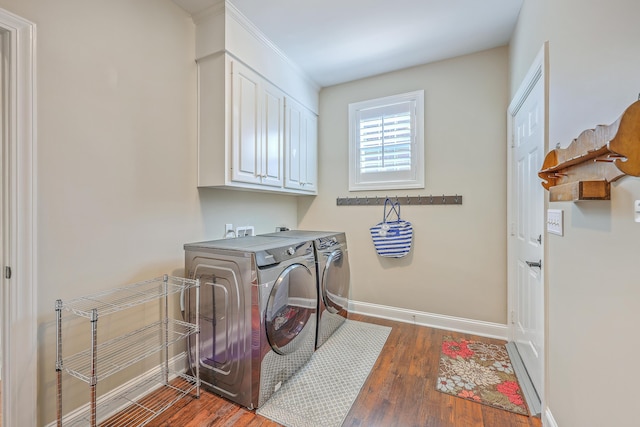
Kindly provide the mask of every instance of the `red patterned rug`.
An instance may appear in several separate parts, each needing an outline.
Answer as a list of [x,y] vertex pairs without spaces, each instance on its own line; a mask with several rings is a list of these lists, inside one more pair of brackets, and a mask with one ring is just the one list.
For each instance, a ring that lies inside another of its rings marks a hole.
[[505,345],[497,345],[479,341],[458,340],[445,336],[442,343],[437,390],[449,394],[462,398],[498,408],[525,415],[529,414],[522,392],[515,374]]

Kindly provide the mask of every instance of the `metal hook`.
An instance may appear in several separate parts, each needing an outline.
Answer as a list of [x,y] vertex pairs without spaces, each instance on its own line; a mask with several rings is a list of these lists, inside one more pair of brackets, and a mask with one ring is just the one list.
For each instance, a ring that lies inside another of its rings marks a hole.
[[434,196],[430,195],[430,204],[433,204],[433,197]]
[[458,202],[458,197],[457,193],[455,194],[454,203],[457,204]]
[[405,196],[407,197],[407,204],[410,205],[411,201],[409,197],[409,195]]
[[442,196],[442,204],[446,204],[446,199],[444,193]]

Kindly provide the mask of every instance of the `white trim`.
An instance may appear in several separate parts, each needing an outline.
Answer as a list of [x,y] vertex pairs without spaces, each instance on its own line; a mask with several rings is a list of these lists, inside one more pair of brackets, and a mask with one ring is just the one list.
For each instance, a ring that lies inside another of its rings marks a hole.
[[407,309],[351,300],[349,303],[349,312],[352,313],[387,319],[405,323],[412,323],[418,325],[487,337],[505,340],[507,339],[507,325],[503,324],[476,320]]
[[226,1],[226,7],[229,15],[245,29],[252,36],[263,44],[266,48],[271,50],[278,56],[312,87],[316,92],[320,90],[320,85],[312,79],[309,76],[298,64],[294,62],[276,45],[236,7],[235,5],[228,1]]
[[[97,406],[116,397],[124,391],[134,389],[162,371],[163,367],[159,365],[155,367],[100,396],[96,402]],[[185,367],[187,363],[186,353],[181,353],[169,359],[170,369],[174,372],[185,373],[187,369]],[[83,413],[87,413],[90,409],[90,403],[87,403],[64,415],[62,420],[63,426],[70,420]],[[120,412],[130,405],[130,403],[126,403],[121,406],[112,410],[102,418],[96,421],[99,423]],[[139,395],[136,400],[143,397],[161,387],[163,385],[159,384],[155,388],[147,390],[143,395]],[[46,425],[46,427],[55,427],[57,424],[57,419]],[[173,379],[178,375],[174,374],[168,378]]]
[[272,41],[232,3],[227,0],[218,0],[209,7],[199,12],[192,13],[192,20],[196,25],[202,23],[213,16],[220,15],[227,13],[229,17],[233,19],[251,35],[256,40],[263,45],[266,49],[271,51],[283,60],[291,69],[317,92],[321,89],[320,85],[311,78],[298,64],[294,62]]
[[545,408],[547,409],[544,412],[544,416],[542,420],[542,423],[543,427],[558,427],[558,425],[553,416],[549,408]]
[[[424,133],[424,89],[415,91],[362,101],[350,103],[348,107],[349,137],[349,191],[416,189],[425,188]],[[378,112],[382,110],[387,113],[398,105],[405,105],[409,104],[412,137],[410,158],[411,162],[411,167],[409,171],[394,171],[375,173],[361,173],[361,149],[360,126],[370,110],[377,111],[374,117],[379,118]]]
[[[536,57],[508,107],[507,116],[508,133],[507,138],[508,161],[507,200],[507,232],[508,238],[507,242],[508,296],[508,304],[507,311],[509,340],[513,340],[515,332],[515,326],[513,322],[512,315],[516,306],[515,296],[516,276],[516,246],[513,242],[515,210],[515,201],[513,195],[513,149],[514,145],[513,136],[513,120],[529,94],[538,81],[542,81],[544,94],[544,143],[543,152],[548,151],[548,125],[549,121],[548,112],[549,77],[548,66],[549,42],[545,42]],[[541,243],[542,249],[541,259],[543,267],[541,271],[541,279],[544,289],[544,322],[542,359],[542,369],[541,390],[536,390],[541,400],[543,411],[545,411],[547,375],[546,363],[548,352],[547,347],[547,296],[545,272],[547,261],[547,249],[546,242],[548,234],[545,232]],[[545,217],[544,211],[541,216],[543,222],[541,230],[546,230]],[[547,209],[548,203],[545,198],[543,205],[543,211]]]
[[3,147],[3,153],[8,157],[3,159],[3,223],[3,243],[2,266],[12,266],[12,279],[1,278],[3,292],[2,313],[3,390],[2,395],[2,410],[3,426],[37,426],[37,373],[38,348],[37,337],[37,273],[36,187],[36,25],[0,8],[0,30],[9,34],[9,95],[7,147]]

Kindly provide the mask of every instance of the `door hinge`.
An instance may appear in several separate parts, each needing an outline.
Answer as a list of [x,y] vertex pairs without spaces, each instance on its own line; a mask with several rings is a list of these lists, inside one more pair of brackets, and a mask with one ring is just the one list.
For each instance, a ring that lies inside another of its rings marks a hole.
[[11,267],[7,266],[5,268],[5,278],[10,280],[12,273]]

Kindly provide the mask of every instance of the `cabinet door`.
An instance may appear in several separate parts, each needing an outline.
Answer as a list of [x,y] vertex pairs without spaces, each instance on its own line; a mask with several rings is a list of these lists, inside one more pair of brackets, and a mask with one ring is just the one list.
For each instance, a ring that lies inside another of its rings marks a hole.
[[236,61],[232,61],[231,66],[232,73],[231,106],[232,111],[231,126],[231,180],[259,184],[262,178],[260,109],[260,95],[259,76]]
[[262,99],[262,123],[261,168],[261,183],[264,185],[283,187],[283,168],[284,114],[284,94],[279,90],[267,82],[263,82]]
[[309,111],[304,114],[304,120],[306,133],[304,159],[305,181],[304,190],[313,192],[317,192],[317,151],[318,129],[318,119],[316,115]]
[[296,102],[287,98],[285,112],[285,187],[305,192],[315,193],[317,189],[317,116]]
[[284,94],[265,80],[259,75],[236,61],[232,61],[232,80],[231,99],[232,109],[231,180],[236,181],[271,186],[282,187],[283,183],[282,173]]
[[300,147],[302,139],[302,112],[298,105],[287,98],[285,112],[285,185],[287,188],[298,189],[301,187],[304,180],[301,176],[301,172],[300,155],[301,157]]

